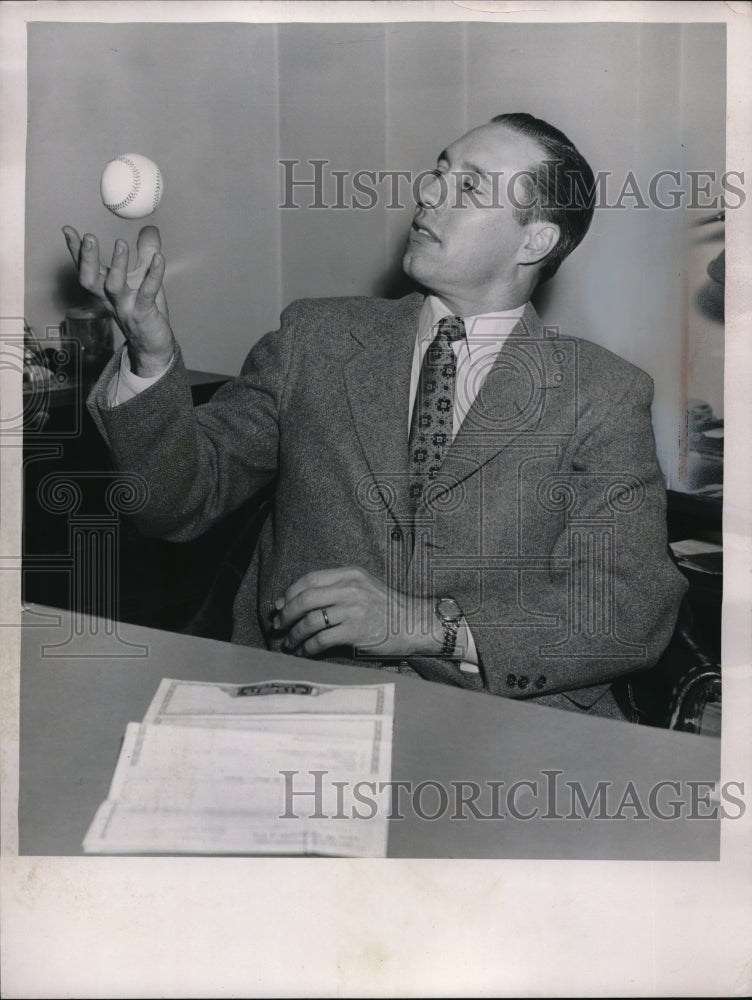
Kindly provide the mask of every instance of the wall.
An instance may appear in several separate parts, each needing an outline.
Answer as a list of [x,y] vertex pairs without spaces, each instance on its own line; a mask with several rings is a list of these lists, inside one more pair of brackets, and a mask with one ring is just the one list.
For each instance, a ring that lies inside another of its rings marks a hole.
[[[630,169],[644,192],[655,170],[724,170],[725,88],[724,26],[659,24],[497,25],[488,24],[68,25],[36,23],[29,28],[29,107],[26,252],[27,316],[37,330],[56,323],[79,296],[59,230],[65,221],[98,234],[109,251],[116,234],[134,241],[140,223],[117,220],[101,206],[98,184],[103,165],[119,152],[138,151],[155,158],[165,173],[165,195],[156,216],[169,264],[166,282],[172,321],[192,368],[235,373],[252,342],[276,324],[283,305],[302,295],[399,294],[405,287],[398,264],[412,208],[386,209],[384,199],[374,209],[282,209],[282,159],[300,161],[297,176],[312,176],[309,159],[327,159],[329,171],[429,169],[446,142],[500,111],[525,110],[551,121],[572,137],[597,171],[612,171],[611,202],[616,201]],[[657,382],[654,416],[660,460],[671,486],[681,486],[683,422],[687,397],[700,395],[722,411],[722,338],[697,307],[695,285],[705,276],[690,222],[709,211],[639,209],[626,197],[621,208],[599,209],[587,240],[537,298],[545,320],[608,347],[647,370]]]

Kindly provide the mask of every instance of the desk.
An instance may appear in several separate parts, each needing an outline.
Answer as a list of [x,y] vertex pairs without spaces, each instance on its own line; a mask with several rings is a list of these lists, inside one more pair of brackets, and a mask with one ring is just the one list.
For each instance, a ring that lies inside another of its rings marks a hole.
[[[397,801],[403,819],[389,819],[389,857],[715,860],[719,857],[719,821],[707,818],[688,819],[690,782],[714,782],[720,774],[720,741],[690,734],[644,728],[466,691],[370,669],[310,661],[210,640],[119,624],[110,636],[99,619],[80,618],[77,636],[70,613],[33,605],[23,614],[21,678],[19,834],[21,855],[79,855],[88,825],[107,794],[127,722],[141,721],[162,677],[232,682],[278,678],[317,680],[326,683],[396,682],[392,781],[437,782],[451,795],[446,809],[428,787],[416,813],[408,796]],[[546,811],[568,816],[572,810],[569,782],[580,782],[590,800],[598,782],[610,782],[606,814],[615,813],[631,781],[648,816],[637,820],[631,808],[622,809],[623,819],[587,818],[579,807],[573,819],[543,818]],[[477,808],[484,816],[502,812],[506,818],[475,818],[469,808],[456,808],[456,783],[474,781],[485,789]],[[514,819],[507,810],[507,790],[518,781],[538,782],[537,799],[529,786],[521,787],[512,804],[523,814],[539,810],[533,819]],[[681,794],[669,790],[649,807],[649,789],[662,781],[679,782]],[[670,800],[684,799],[680,819],[659,819],[655,812],[671,813]],[[545,797],[554,780],[543,772],[558,771],[553,809]],[[493,804],[491,782],[505,782],[497,808]],[[694,813],[704,816],[711,810],[700,802]]]

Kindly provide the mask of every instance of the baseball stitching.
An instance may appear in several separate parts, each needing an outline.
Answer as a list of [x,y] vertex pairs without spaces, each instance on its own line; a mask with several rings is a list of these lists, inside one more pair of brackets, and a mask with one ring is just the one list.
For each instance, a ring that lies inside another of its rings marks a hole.
[[121,210],[135,200],[140,190],[141,182],[141,175],[137,165],[128,157],[123,155],[116,158],[117,160],[126,164],[131,168],[133,175],[133,186],[127,197],[121,201],[115,204],[107,203],[107,208],[116,212]]
[[160,170],[157,167],[157,172],[155,186],[155,190],[152,208],[153,213],[156,209],[160,200],[161,194],[162,179]]

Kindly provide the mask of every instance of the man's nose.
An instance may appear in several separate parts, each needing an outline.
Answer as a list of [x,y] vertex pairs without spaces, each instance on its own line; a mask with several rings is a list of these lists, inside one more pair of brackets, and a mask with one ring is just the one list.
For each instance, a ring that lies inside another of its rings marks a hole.
[[446,197],[446,192],[447,188],[444,176],[436,171],[430,171],[423,174],[418,178],[418,182],[416,186],[416,200],[419,205],[424,208],[437,208],[443,201]]

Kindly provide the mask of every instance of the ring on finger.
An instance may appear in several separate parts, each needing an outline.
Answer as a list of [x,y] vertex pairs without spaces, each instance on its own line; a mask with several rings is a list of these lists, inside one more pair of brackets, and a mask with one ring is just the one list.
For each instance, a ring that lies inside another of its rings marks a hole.
[[327,612],[327,608],[320,608],[321,612],[324,619],[326,629],[330,627],[330,621]]

